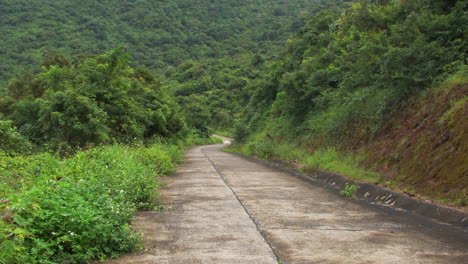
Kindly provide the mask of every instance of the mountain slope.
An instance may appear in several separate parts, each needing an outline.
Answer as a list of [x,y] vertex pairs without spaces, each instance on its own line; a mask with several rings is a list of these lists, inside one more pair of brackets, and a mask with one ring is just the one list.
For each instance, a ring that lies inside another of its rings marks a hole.
[[246,143],[238,148],[265,158],[273,157],[300,161],[311,169],[330,170],[363,180],[394,186],[461,205],[467,203],[466,132],[466,79],[459,76],[466,76],[467,30],[463,26],[468,20],[466,1],[374,1],[363,0],[353,4],[341,14],[325,11],[312,18],[294,37],[288,40],[280,58],[268,65],[268,72],[262,82],[249,93],[249,102],[244,122],[238,125],[236,132],[238,141]]
[[245,1],[240,0],[206,1],[186,0],[182,1],[112,0],[95,1],[91,0],[78,1],[14,0],[5,0],[0,7],[0,61],[0,85],[15,76],[37,68],[44,56],[50,53],[62,53],[66,55],[95,55],[123,45],[133,57],[137,65],[143,65],[152,69],[160,69],[170,65],[176,65],[189,58],[211,58],[236,54],[246,50],[253,53],[275,50],[289,34],[301,26],[305,18],[319,10],[327,8],[334,8],[338,5],[335,1],[315,0],[276,1],[255,0]]
[[441,201],[453,201],[458,204],[466,206],[468,201],[468,85],[466,75],[453,78],[440,87],[432,91],[416,102],[412,102],[397,112],[376,135],[375,139],[362,146],[360,151],[373,154],[367,158],[366,163],[374,167],[384,176],[387,181],[394,181],[400,188],[412,193],[417,193],[433,197]]

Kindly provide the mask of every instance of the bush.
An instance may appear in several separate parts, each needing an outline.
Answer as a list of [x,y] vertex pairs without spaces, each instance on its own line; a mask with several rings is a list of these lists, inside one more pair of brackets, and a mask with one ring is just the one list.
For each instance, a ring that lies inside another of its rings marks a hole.
[[130,223],[133,218],[133,213],[138,209],[152,209],[155,204],[155,190],[158,186],[156,175],[165,175],[174,171],[175,167],[174,161],[181,161],[182,153],[178,147],[156,145],[146,148],[115,145],[81,152],[63,161],[49,154],[43,154],[29,157],[0,155],[2,180],[8,179],[16,184],[9,187],[2,187],[0,195],[0,214],[3,218],[0,222],[0,263],[86,263],[92,260],[103,260],[109,256],[114,257],[138,247],[139,234],[130,228]]
[[247,126],[246,127],[245,123],[240,123],[236,125],[234,133],[234,139],[239,142],[245,142],[249,134],[249,132]]
[[[0,120],[0,149],[9,155],[13,155],[22,153],[27,152],[31,149],[32,145],[27,139],[17,132],[16,128],[12,126],[12,122],[7,120]],[[0,114],[0,118],[2,117]]]
[[[21,91],[13,100],[5,99],[0,103],[0,107],[8,116],[18,128],[21,133],[27,136],[34,142],[39,144],[46,143],[50,148],[64,152],[72,152],[73,148],[95,146],[112,143],[127,143],[144,140],[156,136],[164,137],[178,133],[186,128],[177,104],[174,100],[154,77],[143,69],[134,70],[129,64],[129,55],[120,48],[110,51],[100,56],[85,59],[73,65],[68,64],[43,67],[40,73],[21,81],[13,82],[8,88],[10,94]],[[30,78],[36,80],[34,85],[42,92],[36,93],[31,89]]]
[[275,156],[275,149],[273,143],[262,141],[258,142],[252,142],[247,145],[249,151],[255,155],[256,155],[262,159],[269,159]]
[[194,130],[190,131],[185,140],[183,144],[183,146],[187,147],[197,145],[201,145],[218,144],[222,143],[222,140],[218,138],[212,137],[206,137],[203,133],[199,133],[199,131],[197,130]]

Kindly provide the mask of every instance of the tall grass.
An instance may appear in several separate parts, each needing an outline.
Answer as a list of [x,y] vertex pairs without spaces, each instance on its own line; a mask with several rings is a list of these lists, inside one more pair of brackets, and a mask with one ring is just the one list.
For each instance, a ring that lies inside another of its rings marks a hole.
[[233,145],[225,150],[229,152],[237,152],[247,155],[256,156],[264,160],[275,159],[297,162],[302,165],[302,171],[306,173],[310,173],[316,170],[323,170],[344,175],[354,179],[375,183],[381,181],[381,176],[376,172],[365,169],[362,163],[364,156],[360,155],[343,154],[332,148],[320,149],[311,151],[294,144],[286,143],[278,143],[268,139],[262,139],[256,136],[256,139],[245,144],[234,143]]
[[305,156],[306,157],[302,160],[304,165],[303,171],[308,171],[317,169],[333,172],[347,176],[353,179],[362,180],[367,182],[376,183],[380,181],[381,177],[378,173],[364,169],[361,165],[361,161],[365,158],[361,156],[357,156],[345,155],[341,154],[331,147],[326,149],[318,150],[313,153],[313,154]]

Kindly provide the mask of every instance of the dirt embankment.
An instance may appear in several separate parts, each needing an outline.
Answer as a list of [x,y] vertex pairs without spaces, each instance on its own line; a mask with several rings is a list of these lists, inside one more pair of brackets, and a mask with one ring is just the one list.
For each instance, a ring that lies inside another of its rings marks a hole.
[[374,139],[359,149],[366,153],[374,153],[366,159],[367,166],[375,168],[381,173],[394,185],[410,194],[417,193],[435,198],[439,201],[452,203],[462,206],[468,206],[468,83],[448,83],[441,87],[430,92],[424,99],[409,103],[394,115],[390,122],[379,131]]

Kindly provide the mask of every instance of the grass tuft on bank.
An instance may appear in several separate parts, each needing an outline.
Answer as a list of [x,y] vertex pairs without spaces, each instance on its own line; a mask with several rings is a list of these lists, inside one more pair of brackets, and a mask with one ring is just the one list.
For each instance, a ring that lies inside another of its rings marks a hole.
[[274,142],[270,140],[264,139],[263,140],[255,141],[244,144],[238,143],[234,143],[231,147],[225,148],[225,151],[241,153],[245,155],[254,156],[264,160],[278,159],[294,163],[300,166],[302,172],[307,173],[312,173],[317,170],[322,170],[341,174],[356,180],[374,183],[380,182],[382,178],[379,173],[365,168],[363,164],[365,157],[361,155],[356,155],[344,154],[331,147],[311,151],[293,144]]

